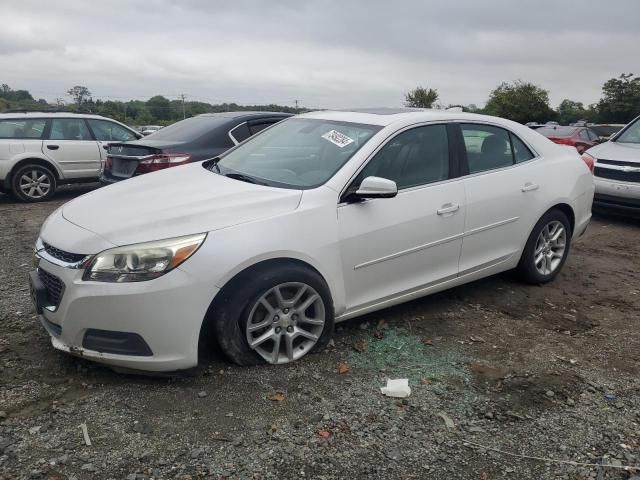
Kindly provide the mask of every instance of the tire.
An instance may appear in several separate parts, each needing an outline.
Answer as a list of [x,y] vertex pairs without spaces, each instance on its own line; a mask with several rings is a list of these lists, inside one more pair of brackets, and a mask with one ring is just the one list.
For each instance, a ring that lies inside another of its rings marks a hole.
[[[329,289],[323,278],[311,269],[292,262],[283,264],[270,264],[242,274],[221,292],[222,297],[217,300],[213,313],[213,329],[221,350],[230,361],[243,366],[265,363],[280,364],[297,360],[310,352],[322,350],[332,337],[334,328],[334,315],[333,304]],[[285,303],[285,308],[278,304],[275,291],[277,286]],[[294,308],[286,308],[286,304],[294,300],[303,291]],[[252,348],[248,341],[256,342],[265,337],[269,337]],[[304,303],[313,301],[304,311]],[[266,307],[266,303],[272,308],[270,312]],[[323,325],[318,324],[322,317]]]
[[[533,284],[543,284],[549,282],[555,278],[561,270],[569,253],[572,233],[568,218],[561,210],[553,209],[543,215],[534,227],[527,241],[516,271],[523,281]],[[556,240],[552,239],[557,236]]]
[[11,190],[13,195],[19,200],[25,202],[40,202],[49,200],[55,192],[57,184],[56,178],[51,169],[39,164],[28,164],[19,167],[14,173],[11,180]]

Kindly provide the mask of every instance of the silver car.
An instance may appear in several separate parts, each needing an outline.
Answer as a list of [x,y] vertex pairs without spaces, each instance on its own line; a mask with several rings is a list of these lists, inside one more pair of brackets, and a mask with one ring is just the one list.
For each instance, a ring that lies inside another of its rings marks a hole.
[[0,113],[0,193],[11,193],[18,199],[25,202],[37,202],[49,199],[59,185],[67,183],[88,182],[97,181],[106,155],[105,146],[113,142],[121,142],[141,138],[141,134],[114,120],[96,115],[45,111],[47,112],[28,112]]
[[624,128],[609,141],[596,146],[589,149],[584,155],[592,157],[595,167],[594,173],[595,189],[594,206],[599,207],[612,208],[623,212],[640,213],[640,115]]

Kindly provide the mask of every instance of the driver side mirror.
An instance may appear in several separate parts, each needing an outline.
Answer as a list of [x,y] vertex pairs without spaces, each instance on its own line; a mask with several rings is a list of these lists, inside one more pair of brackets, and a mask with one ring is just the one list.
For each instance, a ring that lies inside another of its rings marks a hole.
[[353,192],[347,196],[347,201],[356,201],[373,198],[392,198],[396,196],[398,192],[397,185],[395,181],[379,177],[370,176],[363,179],[363,180],[355,192]]

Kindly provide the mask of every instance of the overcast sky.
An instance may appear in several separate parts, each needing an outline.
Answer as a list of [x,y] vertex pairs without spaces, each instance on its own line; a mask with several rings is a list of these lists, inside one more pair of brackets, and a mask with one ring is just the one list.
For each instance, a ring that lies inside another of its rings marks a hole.
[[600,99],[602,82],[623,72],[640,73],[640,0],[457,0],[437,1],[415,0],[308,0],[222,0],[143,0],[57,1],[0,0],[0,83],[31,91],[36,98],[64,98],[66,89],[77,84],[88,86],[95,97],[106,99],[146,98],[159,93],[173,98],[184,92],[188,99],[214,102],[293,104],[295,98],[304,106],[335,108],[371,106],[401,106],[405,92],[418,85],[436,88],[444,105],[474,103],[482,107],[492,89],[502,81],[529,80],[549,90],[553,107],[566,97],[589,104]]

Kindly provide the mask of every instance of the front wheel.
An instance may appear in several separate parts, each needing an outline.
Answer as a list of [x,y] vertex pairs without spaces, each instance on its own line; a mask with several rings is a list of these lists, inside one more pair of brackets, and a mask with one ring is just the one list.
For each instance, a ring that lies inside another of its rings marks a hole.
[[518,273],[525,282],[536,284],[547,283],[555,278],[562,268],[570,251],[571,231],[569,222],[566,216],[562,211],[553,209],[545,214],[534,227],[527,242],[517,269]]
[[286,264],[252,272],[223,298],[215,314],[214,326],[219,345],[229,359],[240,365],[250,365],[258,363],[283,364],[298,360],[310,352],[325,348],[333,333],[334,319],[333,306],[329,290],[324,280],[315,271],[296,264]]

